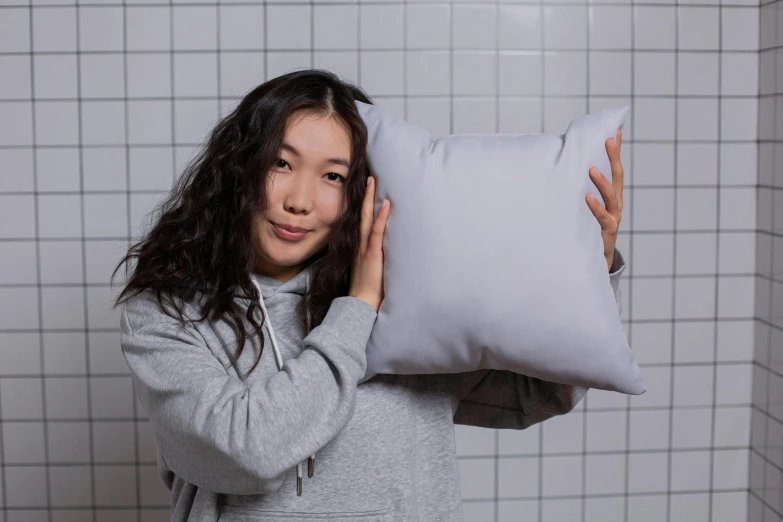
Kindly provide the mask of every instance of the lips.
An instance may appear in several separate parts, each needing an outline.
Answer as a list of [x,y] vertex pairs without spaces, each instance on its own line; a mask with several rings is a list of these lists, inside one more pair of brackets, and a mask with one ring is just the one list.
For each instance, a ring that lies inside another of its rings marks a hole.
[[296,234],[309,232],[310,230],[304,228],[284,225],[271,222],[273,225],[286,231]]
[[284,225],[280,225],[270,221],[273,229],[278,237],[285,240],[298,240],[304,237],[310,230],[299,227],[295,227]]

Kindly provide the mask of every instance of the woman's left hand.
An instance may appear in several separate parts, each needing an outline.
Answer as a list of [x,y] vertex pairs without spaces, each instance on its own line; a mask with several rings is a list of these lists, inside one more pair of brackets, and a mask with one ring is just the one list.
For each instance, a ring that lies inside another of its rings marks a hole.
[[586,196],[587,204],[601,225],[601,233],[604,245],[604,255],[610,271],[614,257],[614,252],[623,206],[623,169],[620,157],[620,149],[622,141],[622,129],[618,129],[616,140],[610,137],[605,144],[610,162],[612,178],[611,182],[595,167],[591,167],[589,175],[601,194],[606,205],[606,209],[590,192]]

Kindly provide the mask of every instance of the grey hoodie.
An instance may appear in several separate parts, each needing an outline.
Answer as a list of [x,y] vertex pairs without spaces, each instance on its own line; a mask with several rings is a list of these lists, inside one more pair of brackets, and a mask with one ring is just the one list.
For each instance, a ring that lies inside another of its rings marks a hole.
[[[189,324],[184,328],[160,310],[150,290],[121,306],[121,347],[156,438],[159,475],[172,494],[171,517],[172,522],[245,522],[349,520],[353,522],[461,522],[462,508],[453,424],[521,430],[551,417],[571,411],[588,390],[549,382],[501,370],[483,370],[453,374],[423,375],[378,375],[358,385],[366,370],[365,348],[377,314],[367,302],[348,296],[334,299],[322,323],[305,336],[305,328],[294,311],[308,286],[309,268],[284,283],[260,274],[252,274],[268,314],[265,345],[259,365],[247,375],[258,354],[258,339],[250,337],[237,364],[228,364],[237,347],[236,335],[226,320]],[[626,266],[617,249],[610,279],[619,311],[623,310],[619,279]],[[305,477],[301,496],[297,494],[296,467],[317,452],[314,477]],[[184,303],[190,317],[201,316],[192,303]],[[238,309],[243,312],[249,303],[237,298]],[[277,350],[284,363],[281,370],[274,354]]]

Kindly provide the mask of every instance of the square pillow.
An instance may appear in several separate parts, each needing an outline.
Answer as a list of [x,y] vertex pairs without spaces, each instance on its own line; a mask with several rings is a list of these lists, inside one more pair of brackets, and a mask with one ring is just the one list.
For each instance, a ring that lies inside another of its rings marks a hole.
[[368,130],[368,150],[372,174],[377,177],[375,215],[386,197],[393,203],[384,237],[384,298],[366,349],[367,371],[361,383],[377,374],[419,374],[454,373],[485,369],[502,369],[550,381],[633,394],[642,394],[646,388],[623,331],[604,258],[600,226],[584,200],[589,191],[603,204],[602,195],[587,174],[593,165],[611,181],[611,171],[604,143],[627,121],[629,107],[599,111],[572,121],[563,135],[547,134],[476,133],[448,135],[434,140],[426,129],[405,121],[379,106],[355,102]]

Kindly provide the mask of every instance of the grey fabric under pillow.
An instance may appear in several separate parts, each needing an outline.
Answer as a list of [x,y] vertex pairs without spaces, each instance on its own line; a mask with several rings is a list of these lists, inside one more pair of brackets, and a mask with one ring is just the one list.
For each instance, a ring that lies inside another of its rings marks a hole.
[[550,381],[635,394],[644,393],[645,385],[624,334],[608,276],[599,224],[584,200],[589,190],[603,203],[603,199],[587,173],[594,164],[608,179],[612,178],[604,140],[613,137],[628,117],[629,107],[601,111],[573,120],[564,134],[454,134],[434,140],[426,129],[406,122],[383,108],[355,101],[369,133],[368,150],[373,175],[377,176],[376,213],[385,197],[393,203],[384,238],[384,299],[367,347],[367,371],[361,383],[377,374],[418,374],[453,373],[484,369],[503,369]]

